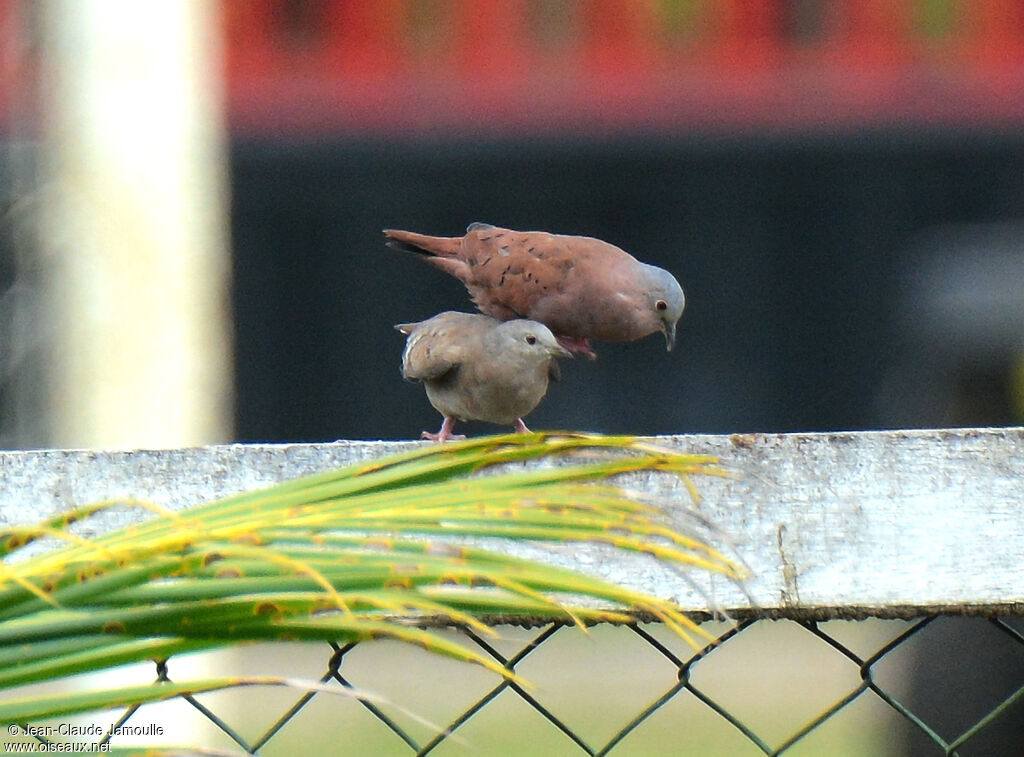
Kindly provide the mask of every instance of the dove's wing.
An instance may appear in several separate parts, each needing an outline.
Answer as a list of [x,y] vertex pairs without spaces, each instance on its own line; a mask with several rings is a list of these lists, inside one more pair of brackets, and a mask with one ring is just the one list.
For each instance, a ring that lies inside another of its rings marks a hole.
[[473,226],[463,239],[460,257],[468,268],[463,279],[475,303],[481,311],[499,319],[531,318],[538,309],[555,302],[564,303],[560,306],[568,309],[575,294],[571,272],[578,263],[572,252],[564,243],[565,238],[543,232],[519,232],[497,227]]
[[402,374],[407,379],[423,381],[434,381],[454,370],[471,358],[479,340],[482,328],[486,328],[487,319],[463,313],[446,312],[419,323],[397,325],[397,329],[409,335],[402,359]]

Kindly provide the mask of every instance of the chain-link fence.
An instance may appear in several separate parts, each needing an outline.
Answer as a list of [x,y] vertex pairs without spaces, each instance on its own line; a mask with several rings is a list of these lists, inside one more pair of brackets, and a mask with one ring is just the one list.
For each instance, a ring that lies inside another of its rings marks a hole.
[[[392,642],[320,645],[265,645],[193,660],[192,665],[218,665],[253,676],[277,671],[324,684],[303,694],[292,688],[259,687],[185,697],[173,704],[129,709],[107,727],[119,733],[100,742],[114,746],[132,744],[161,722],[162,742],[265,755],[313,752],[343,754],[447,754],[954,755],[1019,754],[1024,720],[1024,637],[1019,617],[974,618],[934,616],[912,620],[804,621],[748,618],[738,622],[704,624],[715,641],[695,651],[658,624],[595,627],[586,631],[561,625],[527,628],[499,626],[493,640],[468,630],[451,631],[523,679],[499,680],[491,673]],[[155,685],[186,673],[188,657],[157,662]],[[332,695],[331,690],[373,693],[371,698]]]

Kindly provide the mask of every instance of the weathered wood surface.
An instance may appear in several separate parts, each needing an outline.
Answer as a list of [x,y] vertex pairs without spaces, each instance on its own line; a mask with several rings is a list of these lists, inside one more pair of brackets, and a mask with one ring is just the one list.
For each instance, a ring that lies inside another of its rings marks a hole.
[[[715,606],[736,612],[755,606],[762,612],[790,617],[906,616],[932,612],[1024,613],[1024,428],[802,434],[701,435],[660,437],[658,442],[688,452],[716,455],[735,476],[694,479],[703,499],[698,512],[714,523],[753,572],[744,592],[724,581],[693,572],[689,580],[642,557],[627,559],[595,544],[551,549],[519,544],[515,550],[620,581],[699,611]],[[45,515],[89,502],[122,497],[144,499],[175,508],[289,478],[406,449],[416,442],[339,442],[331,444],[229,445],[189,449],[121,452],[62,450],[0,452],[0,524],[35,522]],[[643,476],[625,482],[651,498],[680,528],[692,523],[692,505],[682,484],[666,476]],[[113,513],[86,526],[95,530],[121,525],[137,515]]]

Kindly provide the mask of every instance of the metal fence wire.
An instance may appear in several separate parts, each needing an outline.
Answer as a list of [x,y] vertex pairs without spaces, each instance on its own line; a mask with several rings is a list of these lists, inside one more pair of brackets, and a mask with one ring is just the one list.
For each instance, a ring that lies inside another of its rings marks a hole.
[[[773,620],[754,617],[729,624],[706,624],[715,640],[697,651],[656,624],[598,627],[588,632],[558,623],[535,628],[497,626],[501,643],[466,629],[452,630],[530,683],[497,679],[485,670],[476,678],[464,676],[465,665],[414,650],[428,660],[425,670],[402,660],[409,646],[379,641],[304,647],[322,660],[321,689],[299,694],[289,688],[287,703],[262,722],[253,723],[260,687],[243,689],[241,704],[229,706],[206,695],[182,697],[232,751],[266,755],[294,753],[296,746],[324,738],[334,754],[364,754],[365,744],[336,716],[342,707],[364,710],[359,728],[371,732],[374,754],[514,754],[498,734],[507,725],[524,754],[752,754],[1012,755],[1024,753],[1024,640],[1020,616],[974,618],[937,615],[909,620],[877,620],[867,642],[854,633],[861,621]],[[426,726],[406,709],[383,700],[330,694],[326,686],[356,692],[379,691],[379,683],[400,690],[416,689],[425,701],[450,705],[446,721]],[[813,713],[803,705],[775,706],[800,686],[817,699]],[[276,645],[262,645],[244,653],[244,672],[255,675],[260,658]],[[174,679],[176,659],[157,662],[155,685]],[[124,726],[145,718],[145,708],[128,708],[112,726]],[[861,710],[855,722],[823,741],[822,735],[853,710]],[[612,709],[592,703],[607,693],[623,693]],[[358,652],[378,650],[390,644],[376,660],[356,662]],[[453,680],[429,674],[434,665],[456,669]],[[499,705],[504,711],[482,729],[473,726]],[[555,643],[563,645],[535,666],[529,664]],[[559,696],[543,680],[546,673],[557,677]],[[286,671],[295,663],[291,650],[282,655]],[[782,660],[797,671],[796,677],[780,672]],[[607,644],[588,643],[593,634],[606,636]],[[322,708],[319,720],[304,717],[315,707]],[[645,680],[641,688],[628,678],[634,673]],[[117,747],[122,735],[103,741]],[[822,683],[827,668],[835,683]],[[791,636],[778,644],[779,629]],[[753,666],[767,666],[761,675]]]

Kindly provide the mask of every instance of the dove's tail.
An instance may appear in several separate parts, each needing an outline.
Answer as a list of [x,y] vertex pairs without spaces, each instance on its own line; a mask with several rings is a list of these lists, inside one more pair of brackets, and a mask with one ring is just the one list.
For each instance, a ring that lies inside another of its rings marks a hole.
[[447,258],[456,257],[459,253],[462,237],[435,237],[406,231],[385,229],[383,232],[385,236],[385,243],[389,248],[404,252],[414,253],[429,257],[440,257]]

